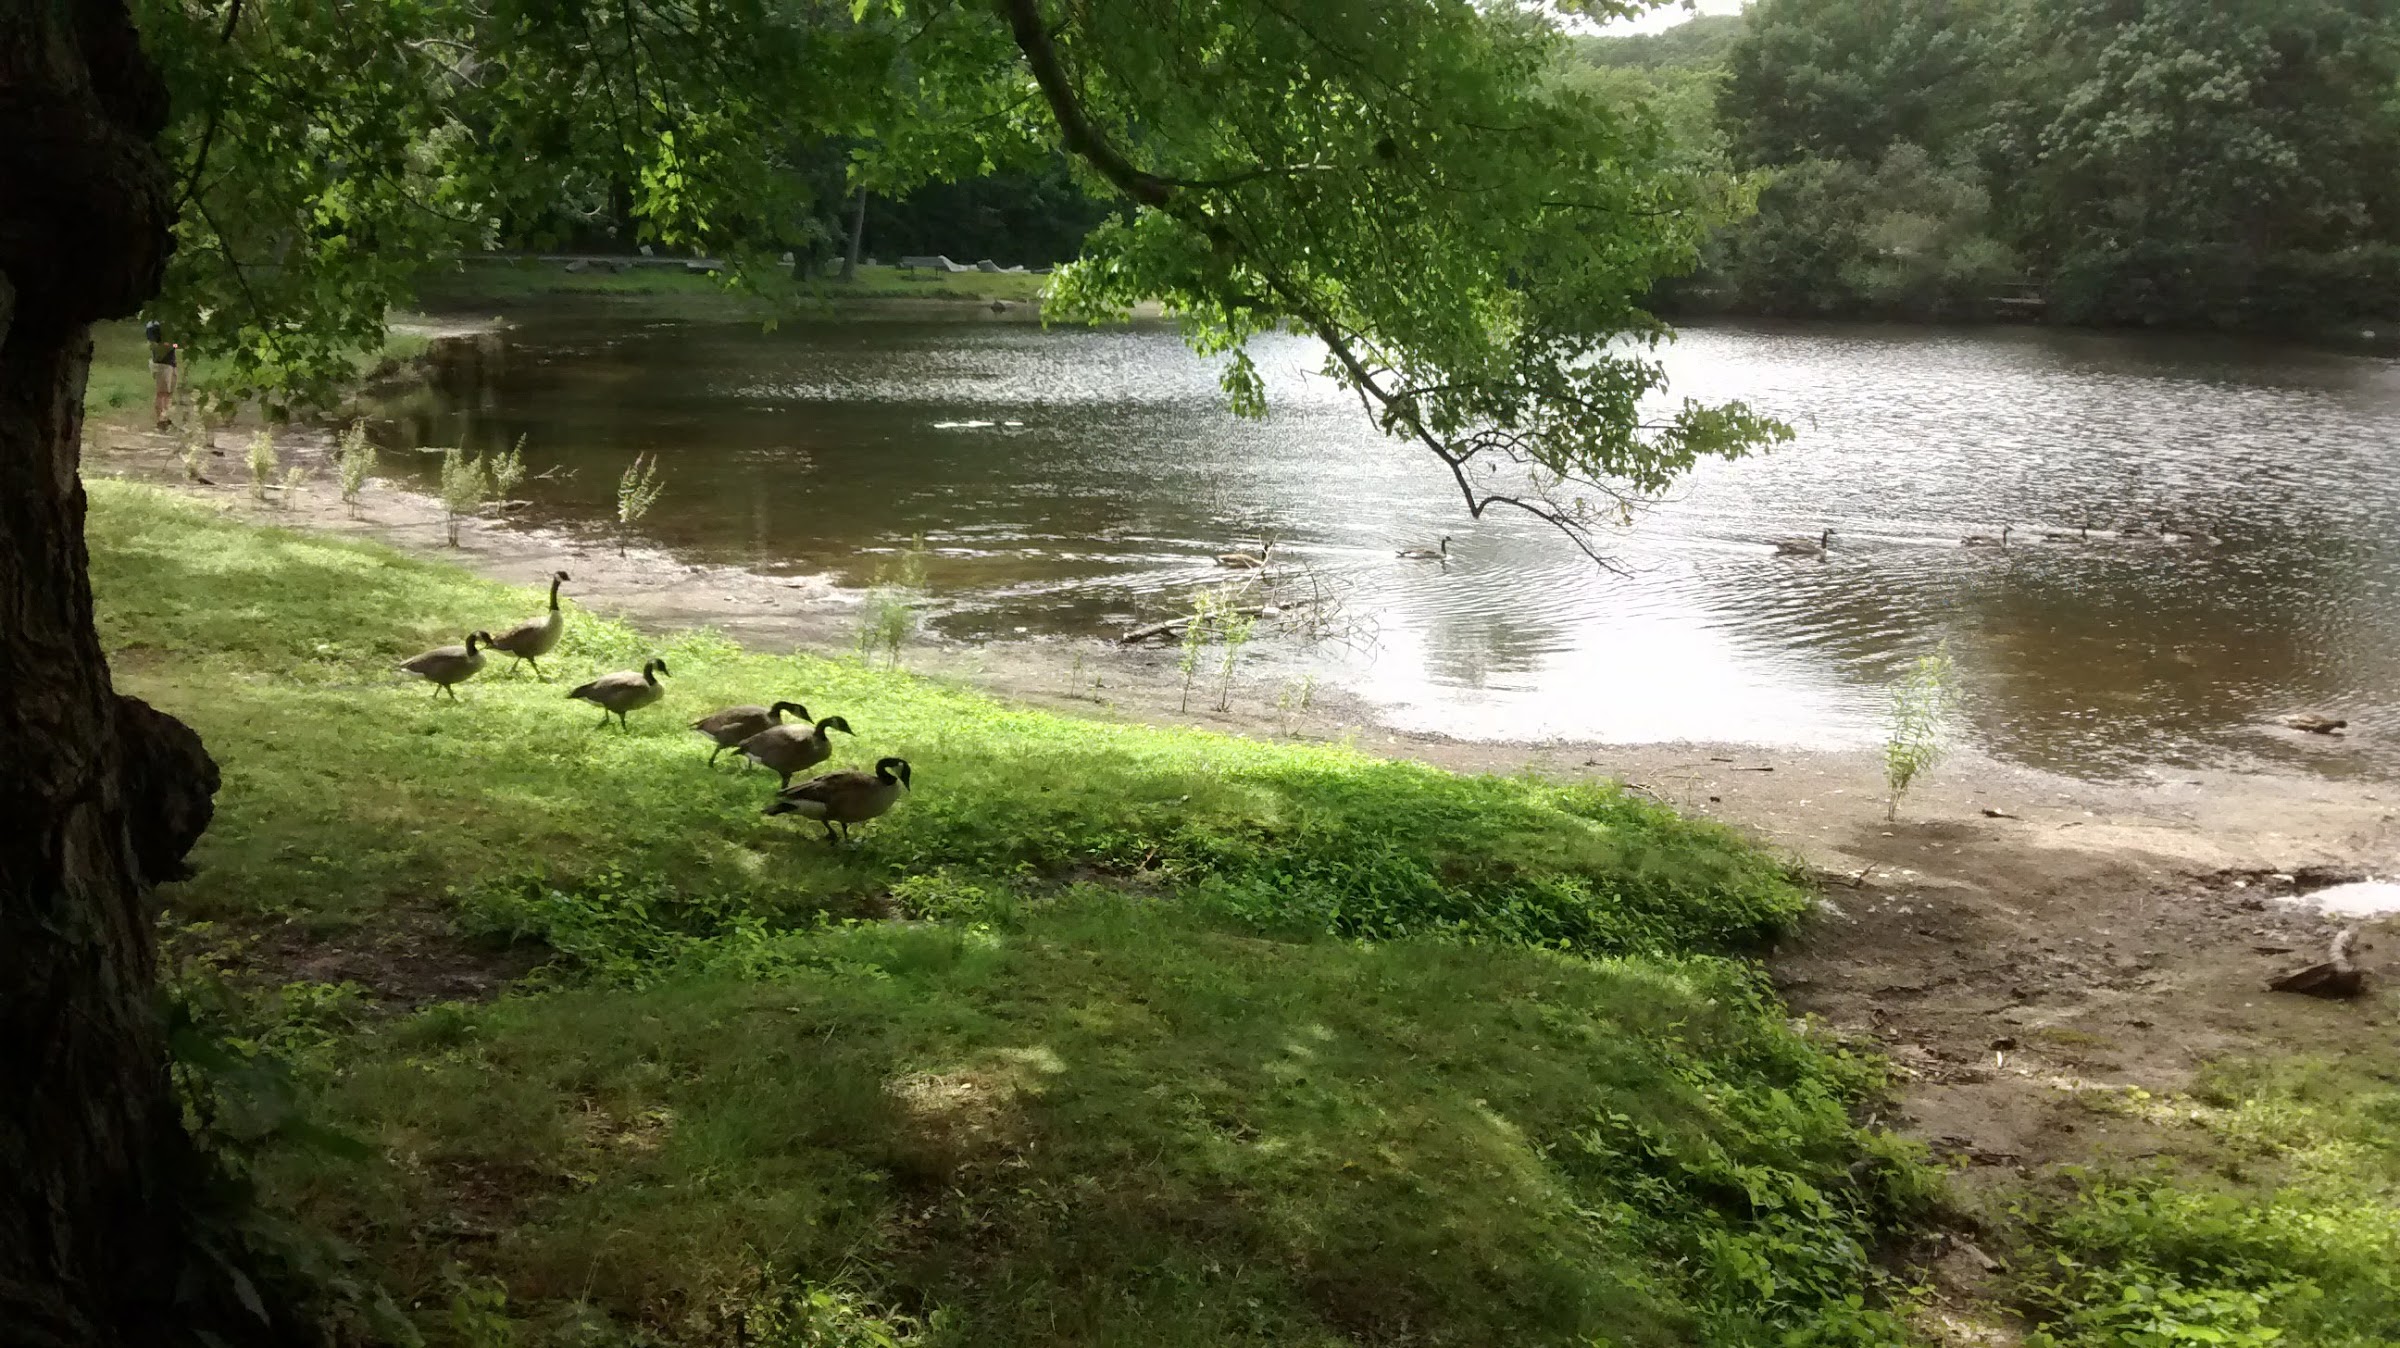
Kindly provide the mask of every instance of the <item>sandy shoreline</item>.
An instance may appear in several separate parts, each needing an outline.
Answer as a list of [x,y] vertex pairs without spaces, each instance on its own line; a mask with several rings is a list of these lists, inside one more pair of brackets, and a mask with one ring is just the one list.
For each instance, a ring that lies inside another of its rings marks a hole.
[[[1176,653],[1095,640],[910,646],[909,669],[975,685],[1011,701],[1106,719],[1354,743],[1360,750],[1466,770],[1616,779],[1690,814],[1724,820],[1825,876],[1825,910],[1772,961],[1788,1001],[1840,1033],[1876,1041],[1907,1079],[1901,1123],[1980,1176],[2028,1176],[2052,1166],[2141,1153],[2149,1125],[2084,1109],[2077,1095],[2096,1086],[2179,1090],[2206,1059],[2392,1034],[2388,999],[2379,990],[2352,1004],[2265,993],[2266,977],[2317,957],[2337,924],[2285,896],[2335,879],[2400,872],[2400,783],[2168,769],[2141,783],[2090,783],[1963,753],[1939,767],[1887,822],[1880,755],[1699,744],[1474,743],[1386,728],[1358,700],[1328,688],[1305,710],[1277,709],[1274,689],[1238,685],[1235,712],[1180,711]],[[686,564],[666,554],[490,520],[468,521],[457,550],[444,546],[440,508],[428,498],[374,483],[353,520],[338,499],[322,430],[279,434],[281,460],[311,473],[291,509],[251,499],[239,457],[249,431],[220,432],[211,485],[187,483],[169,437],[96,424],[87,433],[85,472],[162,484],[256,522],[368,537],[532,586],[563,565],[580,604],[661,632],[707,625],[756,650],[838,652],[850,648],[861,596],[824,580]],[[2370,923],[2360,956],[2372,986],[2399,967],[2400,922]]]
[[[1688,812],[1732,822],[1832,873],[1878,865],[1894,830],[1947,819],[2018,833],[2024,846],[2050,847],[2043,831],[2090,830],[2063,842],[2078,850],[2138,850],[2205,869],[2400,866],[2400,782],[2162,767],[2143,782],[2096,782],[1959,752],[1913,790],[1897,827],[1883,821],[1882,763],[1876,750],[1807,750],[1716,742],[1628,744],[1464,740],[1383,725],[1372,706],[1334,686],[1318,686],[1307,709],[1278,707],[1275,687],[1238,679],[1231,712],[1216,712],[1200,696],[1184,711],[1175,648],[1089,638],[980,643],[922,639],[906,648],[903,662],[915,671],[961,680],[1028,704],[1133,722],[1189,724],[1254,735],[1349,741],[1368,752],[1414,758],[1461,770],[1611,776]],[[279,461],[309,472],[298,498],[286,509],[276,488],[263,504],[251,498],[240,457],[250,429],[219,431],[208,486],[186,481],[170,437],[127,428],[94,426],[87,438],[85,471],[165,486],[261,523],[364,536],[514,583],[539,585],[562,564],[577,575],[567,592],[585,606],[661,631],[708,626],[753,649],[837,652],[851,648],[863,595],[821,576],[770,575],[744,568],[690,564],[654,547],[619,550],[598,538],[511,524],[506,510],[462,523],[459,548],[445,545],[442,510],[432,498],[379,481],[367,488],[355,519],[338,500],[326,431],[296,427],[277,433]]]

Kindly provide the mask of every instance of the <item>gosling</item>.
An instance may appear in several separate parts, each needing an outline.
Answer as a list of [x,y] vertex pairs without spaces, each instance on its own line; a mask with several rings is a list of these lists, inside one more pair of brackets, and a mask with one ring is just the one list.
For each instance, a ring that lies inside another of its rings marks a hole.
[[664,659],[654,658],[646,662],[641,672],[621,671],[608,674],[571,690],[567,697],[588,701],[602,708],[603,712],[597,727],[604,726],[611,714],[617,717],[621,730],[627,730],[626,713],[651,705],[663,697],[664,690],[656,676],[670,672]]
[[[572,578],[567,572],[557,571],[551,576],[548,612],[543,616],[523,623],[490,640],[491,647],[515,657],[518,662],[531,665],[537,677],[543,677],[537,659],[555,649],[563,633],[563,615],[559,602],[559,586]],[[511,665],[512,674],[517,666]]]
[[781,716],[787,710],[805,722],[809,717],[808,709],[794,702],[780,701],[769,707],[743,705],[726,708],[691,723],[691,729],[709,737],[716,745],[709,761],[712,767],[725,749],[738,749],[743,742],[781,723]]
[[827,760],[832,752],[827,731],[834,730],[855,735],[848,723],[841,716],[832,716],[816,722],[812,729],[796,724],[780,724],[766,729],[744,741],[738,748],[742,755],[779,773],[782,787],[788,787],[793,774]]
[[841,826],[840,841],[847,842],[849,825],[869,821],[889,811],[903,789],[910,789],[911,766],[902,758],[886,757],[877,761],[873,775],[853,770],[834,772],[779,791],[771,804],[762,812],[766,815],[794,814],[819,821],[825,828],[828,844],[835,842],[835,825]]
[[487,632],[477,631],[469,634],[463,645],[444,646],[427,651],[403,663],[398,667],[401,671],[427,679],[435,685],[435,698],[447,692],[453,701],[457,700],[454,685],[472,677],[484,667],[487,659],[480,647],[492,644],[493,639]]

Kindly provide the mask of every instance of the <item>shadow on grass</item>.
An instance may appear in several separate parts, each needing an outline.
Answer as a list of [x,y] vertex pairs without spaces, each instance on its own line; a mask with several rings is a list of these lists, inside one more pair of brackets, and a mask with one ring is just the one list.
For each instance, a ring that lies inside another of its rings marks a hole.
[[[90,537],[107,641],[145,654],[118,671],[128,688],[194,723],[224,766],[218,818],[170,903],[186,918],[367,927],[438,906],[482,936],[543,941],[562,958],[509,995],[304,1034],[269,1026],[255,1040],[291,1044],[333,1119],[376,1144],[371,1166],[288,1149],[264,1159],[270,1190],[318,1229],[344,1234],[443,1341],[496,1341],[458,1325],[495,1316],[521,1342],[1108,1344],[1757,1342],[1805,1327],[1821,1342],[1891,1342],[1865,1249],[1910,1196],[1914,1167],[1848,1120],[1873,1075],[1799,1037],[1747,967],[1717,956],[1792,919],[1805,900],[1782,866],[1731,835],[1608,789],[1451,774],[1334,749],[1076,720],[844,661],[748,654],[706,632],[659,642],[576,611],[547,684],[486,674],[443,704],[390,670],[406,654],[535,612],[540,597],[378,548],[226,523],[155,493],[95,483]],[[721,705],[792,696],[858,727],[836,764],[908,757],[917,789],[846,849],[760,816],[771,778],[719,766],[684,723]],[[670,659],[669,696],[623,733],[596,730],[566,686],[657,652]],[[355,995],[294,984],[282,1004],[320,1007]],[[917,920],[832,925],[862,912]]]
[[[1759,1330],[1863,1279],[1874,1185],[1844,1169],[1858,1154],[1835,1078],[1750,998],[1739,972],[1721,964],[1596,963],[1510,947],[1262,941],[1139,901],[1085,891],[992,930],[870,927],[820,934],[766,977],[687,977],[637,992],[567,991],[399,1028],[361,1055],[334,1098],[391,1156],[371,1183],[295,1165],[282,1181],[337,1229],[389,1231],[402,1288],[433,1285],[450,1259],[495,1271],[534,1318],[582,1301],[620,1322],[726,1331],[774,1288],[850,1281],[905,1309],[944,1309],[962,1343],[1677,1342]],[[482,1211],[509,1239],[403,1237],[461,1208]]]
[[[158,494],[113,487],[96,496],[93,551],[109,641],[146,652],[127,684],[196,724],[226,767],[227,787],[186,901],[199,916],[364,912],[403,894],[457,896],[485,890],[615,893],[663,887],[712,912],[780,920],[879,912],[908,878],[939,870],[1023,890],[1098,872],[1186,893],[1265,929],[1385,938],[1426,931],[1595,951],[1731,949],[1770,934],[1801,911],[1805,898],[1779,865],[1728,833],[1608,789],[1451,774],[1351,753],[1014,711],[980,696],[835,660],[751,655],[706,633],[660,642],[578,612],[553,660],[555,684],[487,672],[449,706],[390,668],[419,649],[538,610],[540,597],[370,546],[215,521]],[[681,724],[720,705],[768,698],[802,696],[820,716],[838,710],[861,731],[835,762],[899,753],[916,766],[916,789],[854,849],[828,849],[808,831],[760,817],[772,778],[706,764],[706,745]],[[563,687],[657,651],[670,658],[669,698],[626,734],[594,729]]]

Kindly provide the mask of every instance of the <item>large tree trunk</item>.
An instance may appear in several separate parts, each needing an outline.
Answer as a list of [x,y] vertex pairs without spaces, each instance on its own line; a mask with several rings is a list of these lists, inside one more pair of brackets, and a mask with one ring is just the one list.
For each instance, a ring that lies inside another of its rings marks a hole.
[[845,255],[840,274],[841,281],[848,282],[854,279],[862,256],[864,223],[867,200],[867,189],[862,186],[857,191],[854,197]]
[[217,773],[195,734],[174,719],[114,693],[93,622],[77,464],[92,320],[132,312],[156,290],[169,245],[171,181],[153,143],[166,115],[166,92],[144,56],[122,0],[0,0],[0,1345],[185,1344],[200,1326],[237,1341],[274,1337],[268,1325],[236,1305],[250,1289],[195,1254],[203,1242],[188,1205],[200,1171],[173,1097],[156,1001],[156,950],[149,886],[173,876],[208,819]]

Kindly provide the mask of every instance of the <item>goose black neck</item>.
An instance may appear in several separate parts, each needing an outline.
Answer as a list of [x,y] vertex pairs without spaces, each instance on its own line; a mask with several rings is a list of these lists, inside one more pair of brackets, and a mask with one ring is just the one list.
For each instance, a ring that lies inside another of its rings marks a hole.
[[551,582],[549,592],[549,609],[555,613],[560,608],[559,599],[560,579],[554,576]]

